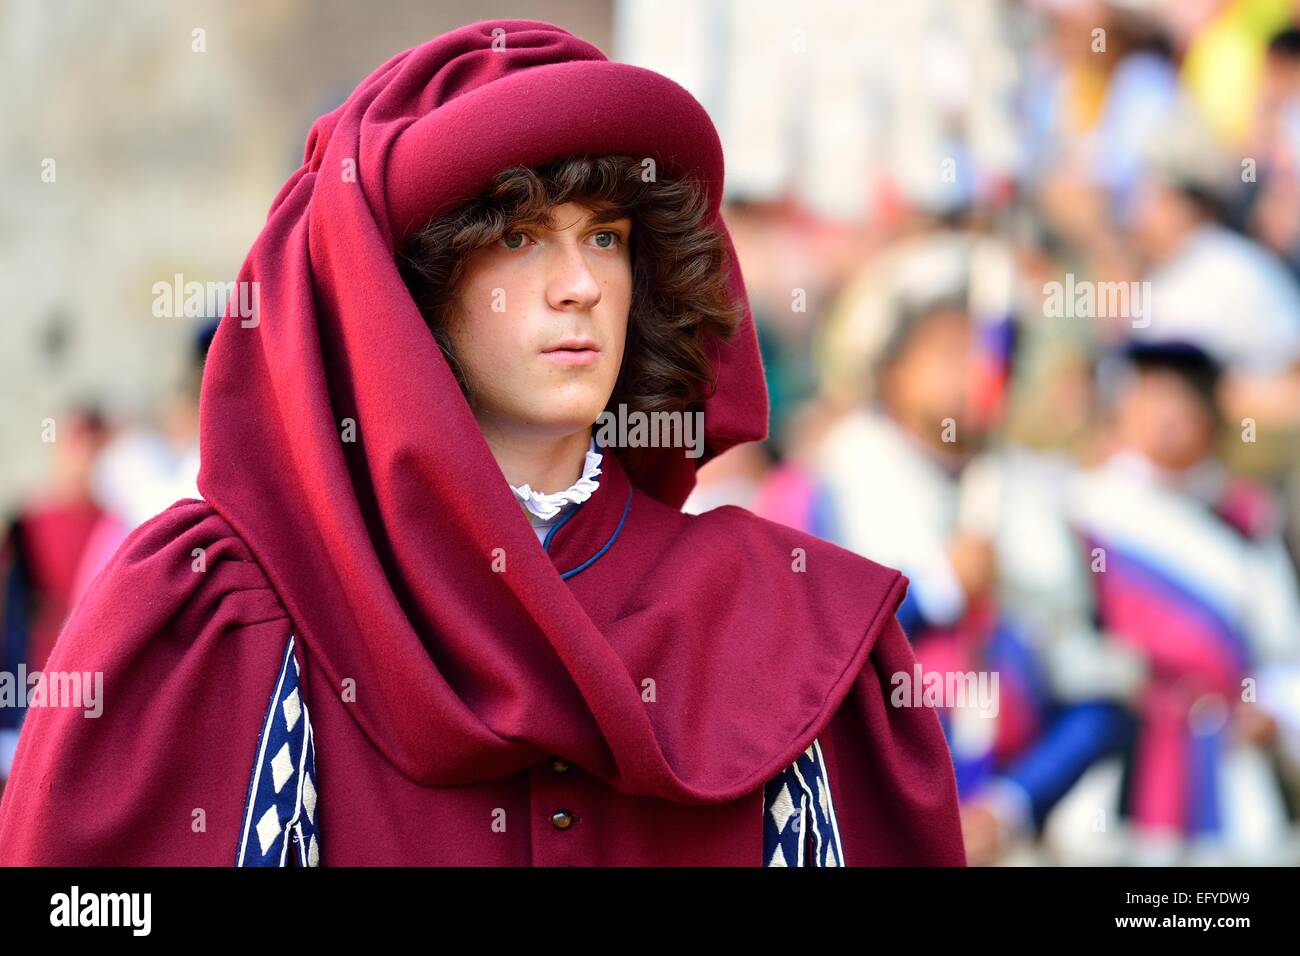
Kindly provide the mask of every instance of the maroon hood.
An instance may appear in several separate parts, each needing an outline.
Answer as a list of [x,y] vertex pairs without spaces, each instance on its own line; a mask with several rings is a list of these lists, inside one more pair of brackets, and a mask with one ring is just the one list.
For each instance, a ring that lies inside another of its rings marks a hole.
[[[393,254],[413,228],[473,197],[501,168],[589,152],[653,157],[662,175],[696,175],[706,187],[717,228],[724,169],[718,137],[702,107],[680,86],[653,72],[607,61],[597,48],[550,24],[506,19],[469,25],[398,55],[370,75],[340,107],[313,124],[304,161],[279,194],[238,279],[259,284],[257,323],[226,315],[211,347],[201,398],[201,492],[247,544],[289,610],[307,657],[337,688],[354,681],[356,723],[403,774],[426,784],[451,785],[513,772],[555,752],[578,760],[622,791],[693,801],[732,799],[757,785],[808,744],[799,738],[839,700],[902,591],[897,573],[864,563],[827,570],[823,585],[775,601],[789,575],[790,542],[754,545],[766,554],[729,554],[730,572],[709,561],[710,541],[744,539],[745,516],[699,524],[690,536],[698,547],[673,549],[675,567],[632,567],[609,587],[635,596],[643,575],[710,582],[714,612],[700,614],[688,588],[653,585],[653,605],[609,608],[603,619],[563,581],[556,557],[540,548],[398,270]],[[705,407],[706,451],[702,460],[666,448],[648,472],[625,478],[611,459],[603,487],[564,533],[574,541],[617,518],[636,487],[628,528],[687,527],[679,507],[693,485],[695,466],[736,443],[765,437],[768,401],[748,304],[738,338],[715,353],[719,389]],[[775,686],[761,703],[734,688],[708,712],[683,705],[646,708],[624,645],[610,638],[624,631],[637,634],[637,657],[677,667],[687,662],[760,692],[765,673],[798,690],[787,698]],[[735,297],[747,302],[739,267],[727,237]],[[829,584],[856,596],[827,610]],[[623,558],[637,545],[625,537]]]

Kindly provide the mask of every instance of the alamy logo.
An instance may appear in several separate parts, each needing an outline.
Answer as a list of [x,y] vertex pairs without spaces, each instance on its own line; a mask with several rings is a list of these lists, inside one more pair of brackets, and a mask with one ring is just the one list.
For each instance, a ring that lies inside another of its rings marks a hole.
[[151,894],[147,892],[125,893],[81,893],[78,885],[73,885],[69,893],[56,893],[51,898],[50,924],[55,927],[131,927],[135,936],[148,936],[151,930]]
[[214,282],[185,281],[182,274],[176,273],[171,283],[160,281],[153,284],[152,314],[159,318],[199,318],[225,315],[228,306],[230,316],[239,318],[241,327],[250,328],[258,326],[260,286],[258,281]]
[[1051,281],[1044,283],[1044,316],[1048,318],[1096,318],[1129,319],[1133,328],[1145,328],[1151,325],[1151,283],[1147,281],[1113,282],[1096,282],[1076,279],[1073,273],[1066,273],[1065,282]]
[[969,709],[986,718],[995,718],[999,711],[999,673],[995,671],[964,672],[956,671],[924,671],[918,661],[910,673],[905,671],[895,672],[891,677],[892,690],[889,703],[895,707],[927,707],[949,709]]
[[629,411],[625,404],[619,403],[616,412],[604,411],[597,418],[593,437],[598,447],[644,447],[685,448],[685,457],[698,458],[703,454],[704,431],[703,412],[653,412]]
[[0,708],[28,707],[85,708],[85,717],[98,718],[103,713],[103,672],[27,671],[25,664],[19,663],[16,673],[0,670]]

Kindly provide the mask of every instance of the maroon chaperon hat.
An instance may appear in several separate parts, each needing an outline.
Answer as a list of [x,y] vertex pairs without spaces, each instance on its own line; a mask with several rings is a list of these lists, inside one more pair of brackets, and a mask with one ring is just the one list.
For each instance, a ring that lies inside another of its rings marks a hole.
[[[706,187],[710,215],[716,214],[721,203],[724,172],[723,155],[716,131],[704,108],[684,88],[660,74],[634,66],[605,60],[593,46],[565,37],[590,51],[591,56],[544,63],[457,91],[447,102],[411,123],[395,140],[386,173],[390,213],[396,240],[400,243],[414,228],[472,198],[500,169],[513,164],[535,167],[566,156],[612,154],[655,158],[658,175],[694,177]],[[470,54],[487,59],[506,53],[477,50]]]

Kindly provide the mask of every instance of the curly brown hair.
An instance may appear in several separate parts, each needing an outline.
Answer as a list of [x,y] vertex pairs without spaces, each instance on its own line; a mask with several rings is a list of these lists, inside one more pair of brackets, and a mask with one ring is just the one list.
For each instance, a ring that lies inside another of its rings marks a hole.
[[536,168],[513,166],[501,171],[477,197],[447,215],[436,217],[410,239],[398,257],[399,271],[466,395],[468,389],[449,342],[444,318],[455,297],[467,255],[523,225],[552,225],[550,208],[572,201],[610,221],[627,215],[631,220],[632,295],[623,363],[607,408],[624,403],[630,412],[689,411],[711,395],[717,383],[708,348],[710,338],[730,339],[742,320],[744,306],[730,295],[725,249],[720,234],[706,222],[707,195],[693,178],[662,178],[645,181],[642,161],[628,156],[573,156]]

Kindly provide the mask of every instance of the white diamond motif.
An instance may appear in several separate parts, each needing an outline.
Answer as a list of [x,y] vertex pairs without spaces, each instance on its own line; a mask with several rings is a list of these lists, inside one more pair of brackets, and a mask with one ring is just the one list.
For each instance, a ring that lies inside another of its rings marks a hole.
[[317,794],[311,778],[310,774],[306,774],[303,783],[303,804],[310,822],[315,823],[315,811],[317,798]]
[[784,832],[790,819],[798,812],[793,803],[788,785],[783,782],[779,793],[769,809],[770,814],[776,823],[779,831]]
[[272,806],[266,812],[259,821],[256,827],[262,854],[266,853],[268,849],[280,834],[280,822],[276,812],[276,808]]
[[294,767],[287,741],[272,760],[271,765],[274,788],[277,793],[282,789],[286,781],[293,775]]
[[282,704],[282,709],[285,719],[287,731],[292,731],[298,720],[301,714],[301,704],[297,688],[295,688],[285,699]]

